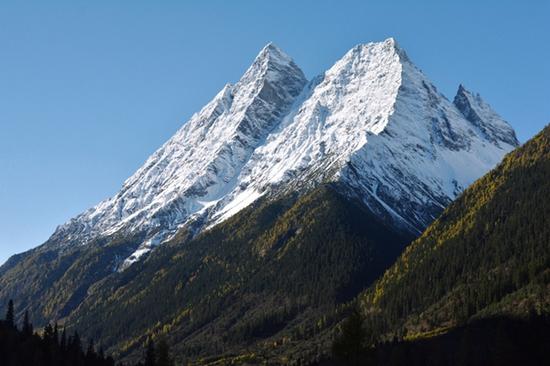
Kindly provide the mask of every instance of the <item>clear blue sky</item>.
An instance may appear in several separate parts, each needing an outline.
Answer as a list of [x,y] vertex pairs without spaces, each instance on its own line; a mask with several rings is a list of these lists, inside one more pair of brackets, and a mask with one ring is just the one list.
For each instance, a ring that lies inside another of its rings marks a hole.
[[127,177],[227,82],[236,81],[265,43],[273,41],[293,57],[309,78],[325,70],[355,44],[395,37],[412,59],[450,99],[460,82],[480,94],[513,125],[523,142],[550,121],[550,1],[544,1],[257,1],[22,1],[2,0],[0,7],[0,264],[10,255],[41,244],[59,224],[116,192]]

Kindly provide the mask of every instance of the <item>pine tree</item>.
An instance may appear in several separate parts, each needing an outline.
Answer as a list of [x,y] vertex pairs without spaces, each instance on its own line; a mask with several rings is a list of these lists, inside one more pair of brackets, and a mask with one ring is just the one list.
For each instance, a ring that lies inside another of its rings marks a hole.
[[161,339],[156,348],[156,366],[173,366],[173,361],[170,356],[170,352],[169,347],[165,339]]
[[10,299],[8,304],[8,308],[5,319],[6,324],[10,327],[13,328],[15,327],[15,323],[14,306],[13,300]]
[[75,331],[73,336],[71,338],[70,336],[68,347],[70,351],[74,354],[75,354],[79,353],[82,349],[81,340],[80,342],[80,337],[77,331]]
[[44,328],[43,337],[43,339],[49,341],[53,342],[54,336],[54,331],[52,326],[48,323]]
[[340,336],[333,344],[332,350],[334,357],[350,365],[358,365],[366,357],[366,350],[365,343],[367,340],[367,333],[364,328],[364,319],[358,310],[354,310],[348,318],[344,322],[342,326],[342,332]]
[[95,350],[94,342],[93,339],[90,339],[86,353],[85,352],[85,357],[89,364],[94,364],[96,360],[97,356]]
[[75,331],[73,336],[72,339],[72,344],[75,349],[81,349],[81,344],[80,337],[77,331]]
[[144,366],[156,366],[155,346],[153,341],[149,340],[146,351],[145,356]]
[[64,327],[61,336],[60,343],[60,347],[64,352],[67,348],[67,344],[66,331]]
[[57,321],[54,325],[53,334],[52,333],[53,340],[55,344],[59,344],[59,329]]
[[79,334],[75,331],[73,336],[69,337],[67,348],[67,353],[70,359],[70,363],[73,365],[80,365],[83,361],[82,346]]
[[23,332],[25,336],[29,336],[33,334],[33,326],[30,322],[28,309],[26,312],[25,310],[23,325]]
[[[31,332],[32,326],[27,312],[21,330],[5,321],[0,321],[0,366],[24,366],[28,365],[39,366],[116,366],[113,358],[109,356],[105,357],[103,349],[96,353],[93,341],[90,341],[87,352],[83,352],[79,335],[75,332],[67,341],[65,329],[62,330],[60,342],[54,342],[56,333],[60,331],[59,327],[46,326],[42,336],[35,335],[27,336],[24,331]],[[163,355],[168,354],[167,348],[159,344],[161,364],[165,364]],[[154,361],[150,365],[155,365],[153,344],[149,345],[153,351],[149,353],[149,359]],[[143,366],[142,361],[135,364],[127,364],[127,366]]]

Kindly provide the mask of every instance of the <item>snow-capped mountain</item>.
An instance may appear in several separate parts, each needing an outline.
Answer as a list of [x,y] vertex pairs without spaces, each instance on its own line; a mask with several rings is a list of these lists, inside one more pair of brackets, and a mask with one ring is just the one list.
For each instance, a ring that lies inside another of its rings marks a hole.
[[501,160],[503,155],[518,145],[513,129],[484,102],[461,86],[453,103],[445,99],[391,38],[383,42],[356,46],[325,73],[308,82],[299,67],[273,43],[264,47],[251,66],[235,85],[227,85],[200,112],[196,114],[125,183],[119,193],[59,227],[48,243],[54,246],[82,245],[95,238],[120,233],[143,233],[145,238],[139,249],[125,260],[123,267],[129,265],[154,246],[168,239],[182,226],[192,222],[198,231],[210,227],[228,218],[261,197],[272,197],[290,190],[304,190],[326,181],[341,181],[348,194],[361,200],[375,213],[412,232],[419,232],[429,224],[441,210],[465,188]]

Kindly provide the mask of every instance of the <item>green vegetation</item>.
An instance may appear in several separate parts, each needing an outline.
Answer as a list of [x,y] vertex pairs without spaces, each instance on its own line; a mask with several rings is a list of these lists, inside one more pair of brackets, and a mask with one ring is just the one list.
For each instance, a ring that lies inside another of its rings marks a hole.
[[[110,238],[84,246],[71,247],[58,256],[41,247],[23,256],[16,265],[8,264],[0,278],[1,302],[12,296],[42,325],[51,319],[59,321],[70,330],[82,330],[85,337],[96,339],[111,353],[130,362],[136,362],[141,358],[142,346],[150,339],[157,343],[162,338],[173,347],[180,361],[193,360],[204,363],[275,358],[287,362],[317,358],[329,351],[334,325],[341,320],[348,302],[375,280],[395,259],[412,238],[409,234],[399,232],[383,223],[363,206],[340,195],[338,186],[326,185],[304,195],[291,194],[276,201],[260,201],[213,229],[191,239],[185,227],[174,240],[155,251],[144,262],[138,263],[120,273],[114,271],[117,265],[108,259],[116,256],[123,258],[133,251],[140,238]],[[20,312],[14,315],[19,319],[24,315]]]
[[372,346],[375,340],[375,335],[369,332],[370,328],[364,324],[364,318],[358,309],[353,309],[352,313],[341,324],[340,331],[332,346],[332,353],[337,361],[350,365],[362,365],[374,362],[374,355]]
[[10,299],[5,320],[0,322],[0,365],[11,366],[81,366],[115,366],[112,357],[105,357],[102,350],[97,352],[92,342],[90,341],[86,352],[83,351],[80,336],[76,332],[71,336],[67,337],[65,331],[60,331],[57,326],[46,325],[41,336],[34,332],[27,313],[26,313],[21,331],[14,322],[14,308],[13,303]]
[[[547,127],[530,141],[507,156],[500,165],[469,188],[416,240],[404,252],[376,283],[358,298],[368,330],[379,337],[370,346],[389,341],[423,342],[432,338],[435,345],[449,333],[469,332],[473,324],[492,324],[490,319],[504,319],[493,324],[514,328],[514,321],[525,321],[529,326],[518,326],[524,331],[539,323],[546,326],[550,307],[550,128]],[[473,337],[463,341],[474,347]],[[490,327],[482,327],[482,334],[488,334]],[[505,347],[497,344],[496,349]],[[504,340],[516,339],[510,336]]]
[[[342,357],[340,353],[334,353],[338,365],[416,366],[438,365],[455,366],[486,366],[490,365],[499,366],[544,366],[548,364],[548,344],[550,344],[550,317],[533,315],[524,319],[516,319],[502,316],[485,319],[478,319],[466,325],[452,328],[445,333],[408,341],[399,341],[395,339],[369,346],[363,345],[357,349],[357,338],[351,336],[356,333],[343,332],[336,342],[338,344],[346,344],[351,352]],[[335,363],[333,360],[324,360],[323,363],[329,365]]]
[[205,356],[212,356],[205,363],[245,356],[256,359],[266,357],[293,362],[304,357],[317,357],[329,350],[333,325],[341,319],[344,305],[374,281],[395,259],[412,237],[387,226],[362,206],[341,196],[335,186],[327,185],[300,197],[292,195],[273,202],[261,201],[222,224],[189,241],[185,230],[172,242],[155,251],[148,259],[90,289],[88,299],[67,319],[69,326],[87,330],[86,335],[100,340],[119,356],[129,360],[135,360],[137,350],[148,336],[154,340],[162,336],[173,346],[179,361],[200,359]]
[[[66,249],[59,255],[53,250],[46,246],[42,246],[11,259],[2,268],[0,275],[0,304],[4,303],[13,298],[25,309],[32,313],[37,324],[43,325],[51,319],[62,319],[75,310],[86,297],[89,289],[100,280],[112,273],[117,264],[113,259],[127,257],[136,249],[139,244],[138,238],[110,238],[92,242],[85,246],[76,245]],[[21,313],[15,315],[21,317]]]
[[[5,319],[0,322],[0,365],[7,366],[114,366],[115,362],[112,357],[105,355],[101,346],[98,351],[93,340],[88,341],[85,352],[79,333],[75,331],[73,335],[68,336],[64,328],[60,329],[56,322],[54,326],[47,324],[40,334],[34,332],[33,327],[30,321],[28,312],[25,312],[24,320],[20,330],[14,321],[14,304],[10,299]],[[135,366],[175,366],[167,343],[162,338],[156,347],[153,342],[149,341],[144,356],[144,360],[132,365]],[[125,366],[133,366],[127,363]],[[123,364],[117,366],[124,366]]]

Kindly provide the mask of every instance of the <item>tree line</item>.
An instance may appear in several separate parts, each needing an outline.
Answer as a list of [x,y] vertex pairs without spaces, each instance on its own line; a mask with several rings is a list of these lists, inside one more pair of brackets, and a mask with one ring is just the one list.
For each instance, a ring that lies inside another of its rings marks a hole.
[[532,313],[524,318],[501,316],[475,320],[465,325],[457,327],[442,335],[407,341],[396,337],[391,340],[380,340],[370,323],[369,319],[363,316],[360,311],[354,310],[341,325],[339,335],[335,340],[332,347],[332,356],[328,359],[323,360],[320,364],[324,366],[336,365],[343,366],[432,366],[440,365],[455,366],[513,366],[549,366],[548,348],[550,344],[550,315]]
[[14,303],[10,299],[4,320],[0,320],[0,365],[5,366],[174,366],[174,361],[170,354],[169,348],[165,340],[160,340],[156,345],[151,339],[147,342],[142,360],[134,364],[116,364],[114,359],[110,356],[105,354],[101,346],[97,347],[93,340],[83,341],[76,330],[68,336],[64,328],[59,327],[57,323],[46,325],[41,332],[35,331],[30,319],[28,311],[25,312],[22,324],[16,324]]

